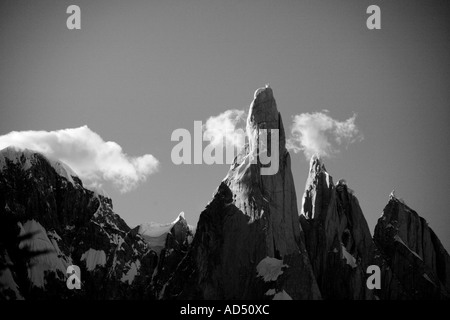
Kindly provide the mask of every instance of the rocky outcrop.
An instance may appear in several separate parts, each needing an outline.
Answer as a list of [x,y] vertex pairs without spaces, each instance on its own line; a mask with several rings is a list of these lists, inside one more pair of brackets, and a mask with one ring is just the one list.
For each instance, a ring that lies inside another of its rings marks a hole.
[[340,180],[336,186],[331,176],[327,172],[323,163],[318,157],[312,157],[310,164],[310,169],[305,191],[302,202],[302,207],[299,219],[305,235],[306,248],[309,254],[310,260],[323,297],[327,299],[372,299],[373,295],[366,285],[366,269],[372,262],[375,249],[369,229],[357,199],[344,180]]
[[148,294],[152,295],[158,300],[165,284],[174,274],[179,264],[186,255],[194,237],[193,229],[187,222],[182,212],[175,221],[170,224],[170,229],[165,235],[164,245],[159,255],[158,264],[157,268],[154,273],[151,286],[148,289]]
[[[0,232],[1,236],[0,245],[4,261],[0,283],[7,288],[20,290],[18,296],[29,299],[38,298],[67,298],[71,297],[105,299],[113,299],[133,296],[144,289],[132,284],[136,276],[144,277],[152,274],[157,262],[155,253],[150,250],[141,236],[133,232],[119,216],[113,212],[111,199],[84,188],[82,182],[66,165],[49,159],[41,154],[26,150],[8,148],[0,151]],[[83,286],[81,290],[70,290],[66,289],[67,267],[74,264],[81,268]]]
[[135,228],[135,231],[141,235],[147,243],[150,248],[158,254],[169,245],[171,247],[174,242],[179,244],[184,243],[191,243],[193,238],[195,227],[188,225],[183,213],[182,211],[173,222],[164,224],[153,222],[141,224]]
[[[403,298],[408,299],[450,299],[450,258],[440,241],[427,222],[401,200],[391,194],[390,199],[376,225],[374,235],[374,240],[386,262],[389,273],[382,274],[382,278],[388,278],[394,276],[401,288]],[[383,295],[389,295],[392,291],[388,285],[385,290],[381,290]]]
[[[321,297],[301,235],[301,229],[299,225],[295,190],[290,165],[290,156],[285,147],[285,136],[281,118],[271,88],[258,89],[250,108],[247,123],[247,131],[249,143],[236,158],[225,178],[218,188],[213,199],[201,214],[192,246],[172,277],[163,288],[162,297],[169,299],[174,298],[213,299],[258,299],[271,298],[278,292],[285,292],[294,299],[317,299]],[[277,173],[270,175],[262,175],[261,171],[268,167],[256,160],[272,142],[271,138],[276,139],[276,135],[269,135],[266,145],[261,140],[264,135],[264,129],[277,129],[279,134],[276,146],[277,150],[269,148],[269,152],[278,153],[276,160],[279,164]],[[285,267],[279,277],[266,282],[263,277],[257,276],[257,265],[267,257],[281,260]]]

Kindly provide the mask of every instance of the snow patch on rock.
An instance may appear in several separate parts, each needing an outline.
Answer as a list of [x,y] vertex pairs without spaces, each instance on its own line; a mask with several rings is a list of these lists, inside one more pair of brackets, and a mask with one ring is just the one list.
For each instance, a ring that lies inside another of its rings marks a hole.
[[13,299],[20,300],[24,300],[23,296],[20,294],[18,286],[16,282],[15,281],[10,269],[6,268],[0,271],[0,292],[3,296],[4,297],[6,296],[5,292],[8,290],[12,290],[15,295],[15,299],[13,296]]
[[287,292],[283,290],[283,291],[277,293],[273,298],[273,300],[293,300],[288,293],[285,293]]
[[352,256],[346,249],[342,244],[342,258],[346,260],[346,263],[352,267],[352,268],[356,268],[357,266],[355,257]]
[[289,267],[287,265],[283,264],[283,261],[278,259],[269,257],[267,255],[267,257],[260,261],[256,268],[257,270],[257,274],[259,277],[263,277],[264,281],[267,282],[272,281],[276,281],[277,279],[283,272],[282,268],[287,267]]
[[136,262],[132,262],[130,268],[127,273],[122,276],[121,281],[124,282],[128,282],[128,284],[132,284],[136,275],[138,274],[138,271],[141,265],[139,260],[134,261]]
[[33,234],[31,238],[23,241],[19,244],[19,248],[23,248],[27,247],[29,251],[33,252],[40,251],[45,251],[45,253],[36,256],[30,259],[30,262],[28,270],[28,276],[31,282],[34,286],[44,288],[45,286],[45,274],[49,272],[55,272],[59,270],[63,274],[65,275],[68,264],[64,260],[59,258],[58,256],[61,252],[58,247],[55,248],[56,241],[51,242],[44,227],[38,222],[34,220],[28,220],[21,227],[20,235]]
[[81,261],[85,261],[86,263],[86,267],[88,271],[92,271],[98,266],[104,266],[106,263],[106,255],[104,251],[102,250],[96,250],[91,248],[83,254],[80,259]]
[[276,290],[274,289],[269,289],[269,290],[264,294],[269,296],[270,295],[275,295],[276,294]]
[[425,279],[434,285],[436,285],[425,272],[423,275],[423,276]]
[[404,246],[413,254],[418,258],[423,261],[421,257],[414,251],[410,249],[398,235],[395,235],[394,238],[394,240],[400,243]]
[[63,239],[55,232],[57,231],[52,230],[50,231],[48,231],[47,234],[49,237],[54,239],[58,241],[60,241]]

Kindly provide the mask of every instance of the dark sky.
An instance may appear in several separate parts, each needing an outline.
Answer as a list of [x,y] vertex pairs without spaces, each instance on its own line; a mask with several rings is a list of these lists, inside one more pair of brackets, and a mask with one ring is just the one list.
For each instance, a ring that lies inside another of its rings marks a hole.
[[[450,249],[450,187],[449,118],[450,96],[450,3],[446,1],[272,1],[105,1],[18,1],[2,0],[0,6],[0,136],[15,130],[58,130],[86,125],[107,141],[115,141],[130,157],[151,154],[160,161],[160,169],[132,191],[122,194],[112,185],[103,185],[113,199],[115,209],[131,226],[148,221],[170,222],[183,210],[189,223],[196,224],[200,213],[227,172],[228,165],[173,165],[170,155],[175,143],[169,140],[174,129],[185,128],[192,132],[195,120],[204,121],[229,109],[247,109],[257,88],[270,83],[288,131],[294,115],[327,109],[332,118],[343,121],[357,113],[356,123],[365,140],[350,145],[324,163],[334,179],[344,178],[356,193],[372,231],[392,189],[428,221],[446,247]],[[299,205],[304,189],[309,163],[302,154],[291,155]],[[366,8],[372,4],[380,5],[382,30],[368,30]],[[71,3],[81,7],[81,30],[68,30],[66,9]]]

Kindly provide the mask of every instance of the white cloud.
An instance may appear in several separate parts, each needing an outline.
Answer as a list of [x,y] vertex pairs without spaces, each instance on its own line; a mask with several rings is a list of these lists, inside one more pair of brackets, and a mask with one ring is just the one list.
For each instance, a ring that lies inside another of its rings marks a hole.
[[291,130],[291,136],[287,142],[287,147],[295,152],[302,151],[308,159],[315,154],[321,157],[328,157],[340,151],[338,147],[344,144],[348,145],[357,141],[361,141],[363,137],[355,123],[356,113],[350,118],[342,122],[334,119],[325,113],[321,112],[305,113],[294,116],[293,123]]
[[241,124],[245,118],[245,113],[243,110],[231,109],[233,110],[228,110],[214,117],[210,117],[206,122],[204,126],[204,138],[211,141],[210,143],[215,146],[224,143],[224,146],[228,144],[234,147],[241,148],[244,144],[246,136],[245,130],[239,127]]
[[149,175],[153,173],[157,170],[159,162],[155,157],[149,154],[138,157],[131,157],[124,153],[120,145],[115,142],[109,141],[105,141],[96,133],[86,126],[82,127],[52,131],[15,131],[0,137],[0,150],[11,145],[36,151],[62,161],[69,165],[79,176],[83,180],[95,186],[100,186],[102,181],[109,181],[119,188],[121,192],[127,192],[133,189],[141,182],[145,181]]

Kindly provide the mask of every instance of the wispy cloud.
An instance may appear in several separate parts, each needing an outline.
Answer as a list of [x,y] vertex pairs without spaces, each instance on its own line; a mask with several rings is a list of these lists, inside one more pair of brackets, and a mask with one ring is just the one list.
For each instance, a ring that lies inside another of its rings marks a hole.
[[11,145],[36,151],[62,161],[69,165],[81,178],[87,180],[88,183],[98,186],[104,181],[111,182],[122,192],[127,192],[137,187],[138,184],[146,180],[148,176],[157,171],[159,163],[157,159],[151,154],[147,154],[137,157],[132,157],[123,152],[122,147],[115,142],[109,141],[104,141],[101,136],[86,126],[77,128],[73,128],[54,131],[15,131],[0,137],[0,150]]
[[317,155],[321,157],[329,157],[339,152],[339,147],[343,145],[347,146],[352,143],[363,140],[363,137],[355,123],[356,118],[356,114],[344,121],[339,121],[332,118],[325,112],[305,113],[294,116],[291,131],[291,136],[287,142],[287,147],[296,153],[302,151],[308,159],[313,155]]
[[224,146],[228,145],[239,148],[243,146],[246,135],[244,128],[245,128],[245,113],[243,110],[231,109],[233,110],[228,110],[214,117],[209,118],[204,125],[204,138],[211,141],[210,143],[215,146],[223,143]]

